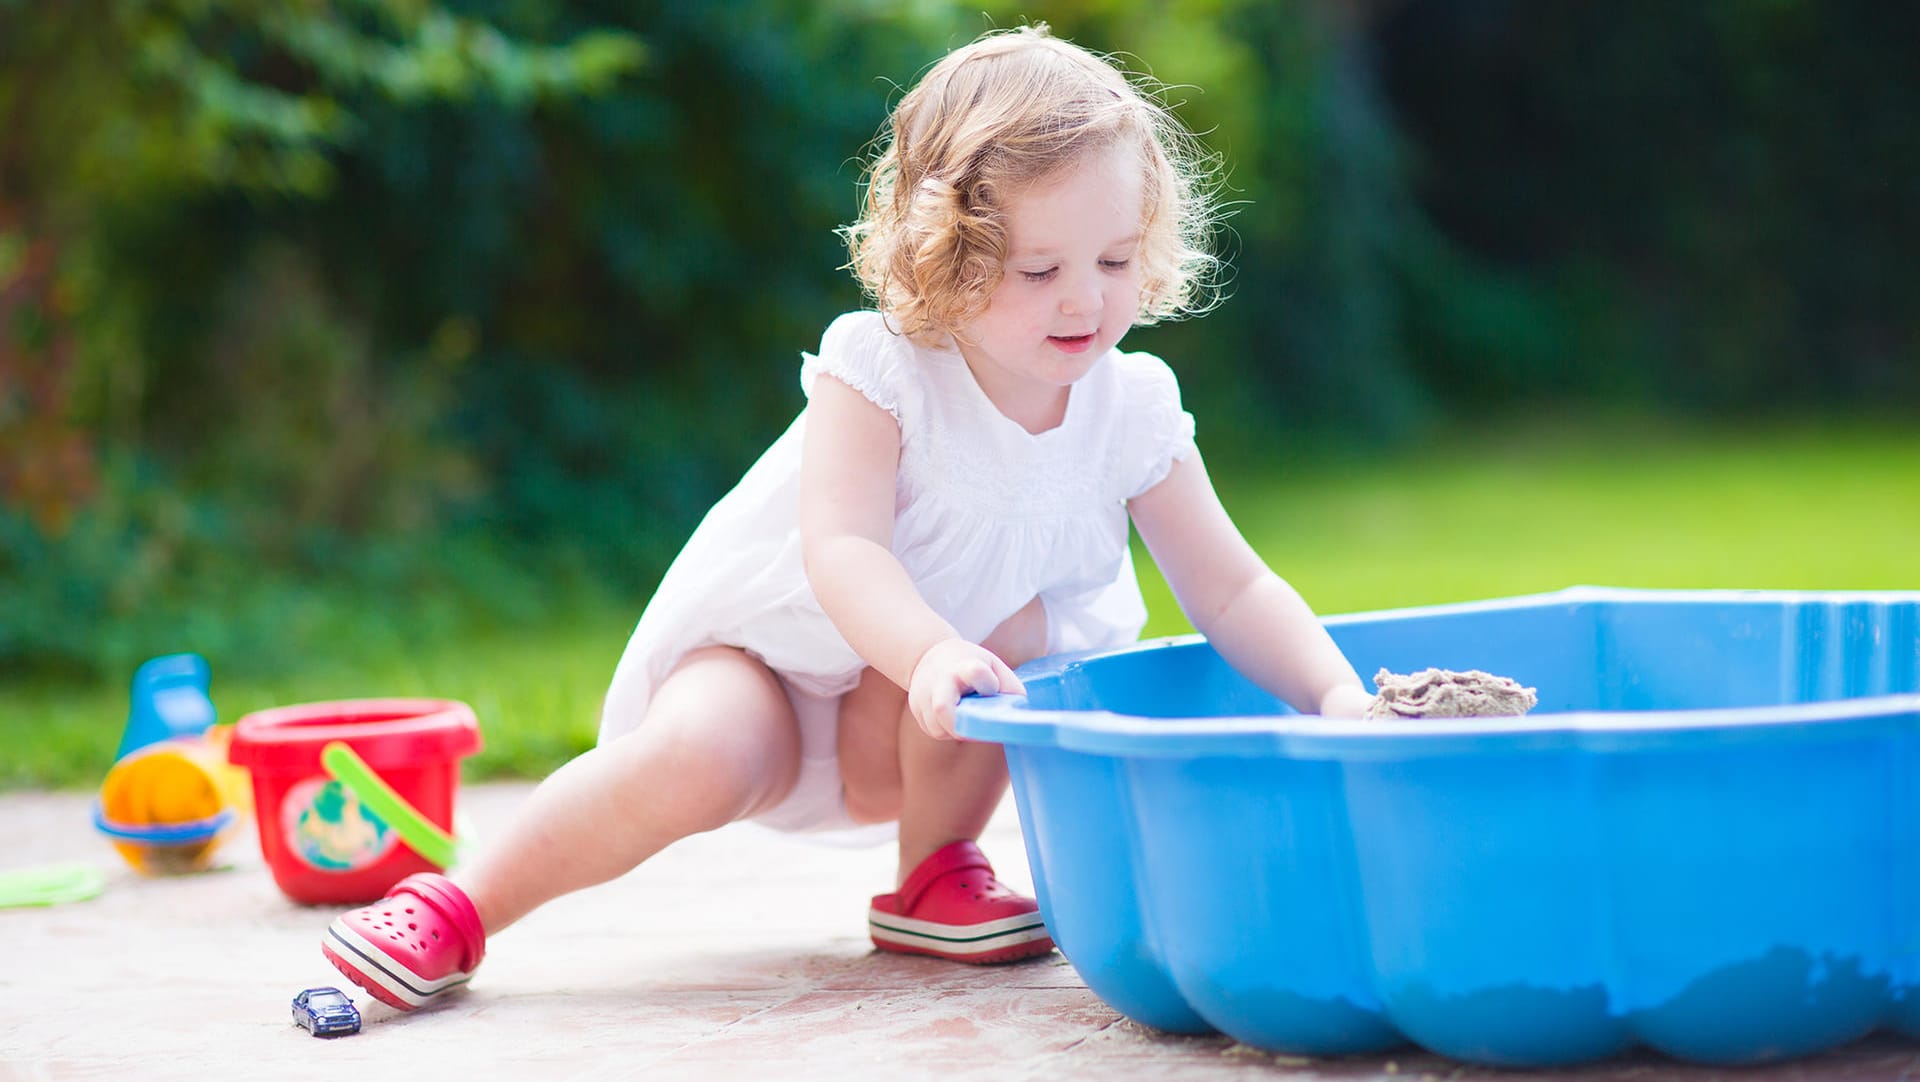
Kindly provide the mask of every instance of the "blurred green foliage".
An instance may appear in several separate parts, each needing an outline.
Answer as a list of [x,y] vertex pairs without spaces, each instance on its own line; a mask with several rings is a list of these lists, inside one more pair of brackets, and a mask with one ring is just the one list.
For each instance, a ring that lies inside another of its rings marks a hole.
[[[1912,589],[1912,537],[1920,533],[1920,501],[1888,501],[1888,493],[1920,491],[1920,430],[1910,425],[1790,423],[1707,425],[1629,418],[1557,418],[1498,433],[1440,430],[1409,456],[1284,459],[1247,472],[1217,471],[1213,479],[1251,544],[1324,614],[1518,595],[1580,584],[1660,588]],[[294,669],[265,673],[247,658],[213,672],[212,695],[223,722],[266,707],[372,693],[454,698],[472,705],[481,723],[486,747],[467,764],[466,777],[541,777],[594,743],[602,696],[636,614],[628,605],[611,604],[507,629],[453,628],[408,644],[374,643],[374,653],[331,648]],[[124,729],[130,672],[88,683],[35,678],[0,683],[0,788],[97,785]],[[1146,635],[1184,634],[1191,630],[1143,546],[1134,553],[1150,615]]]
[[[795,362],[835,313],[860,303],[832,229],[853,216],[858,165],[893,96],[946,49],[1030,14],[1016,5],[860,0],[609,4],[570,0],[0,0],[0,672],[122,674],[147,655],[194,648],[224,670],[287,671],[323,654],[404,652],[453,629],[495,632],[640,602],[693,523],[799,407]],[[1920,78],[1906,56],[1917,9],[1862,1],[1729,0],[1699,5],[1327,0],[1070,0],[1043,12],[1059,33],[1148,69],[1231,170],[1230,299],[1204,320],[1141,332],[1132,342],[1175,361],[1211,455],[1256,467],[1285,446],[1395,444],[1437,425],[1575,402],[1701,410],[1920,404],[1920,319],[1912,262],[1920,154],[1910,133]]]
[[1704,412],[1763,407],[1839,407],[1920,401],[1920,283],[1911,254],[1920,233],[1920,146],[1911,124],[1920,100],[1912,43],[1920,39],[1920,8],[1908,4],[1751,0],[1675,5],[1639,0],[1600,5],[1516,0],[1411,4],[1378,35],[1395,115],[1407,139],[1424,153],[1412,172],[1430,220],[1491,274],[1419,297],[1409,335],[1431,349],[1423,366],[1429,383],[1480,392],[1638,395]]

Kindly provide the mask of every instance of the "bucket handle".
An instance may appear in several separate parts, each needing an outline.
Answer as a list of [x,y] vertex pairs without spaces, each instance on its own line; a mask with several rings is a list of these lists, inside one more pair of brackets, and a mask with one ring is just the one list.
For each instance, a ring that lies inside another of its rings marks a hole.
[[344,741],[329,741],[321,750],[321,764],[335,780],[353,792],[358,800],[392,826],[402,839],[423,858],[442,869],[450,868],[458,858],[457,840],[422,814],[383,779]]

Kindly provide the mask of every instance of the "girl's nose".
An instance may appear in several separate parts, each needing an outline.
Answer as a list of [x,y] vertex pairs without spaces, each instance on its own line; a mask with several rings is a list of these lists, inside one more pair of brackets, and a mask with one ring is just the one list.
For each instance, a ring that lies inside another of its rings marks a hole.
[[1062,296],[1060,308],[1063,314],[1069,316],[1081,316],[1098,312],[1101,304],[1098,283],[1086,278],[1081,278],[1069,284]]

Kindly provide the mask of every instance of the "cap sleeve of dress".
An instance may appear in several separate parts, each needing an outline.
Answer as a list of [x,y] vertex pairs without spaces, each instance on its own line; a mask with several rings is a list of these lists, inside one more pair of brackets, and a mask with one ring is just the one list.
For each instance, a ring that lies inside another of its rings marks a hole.
[[1195,452],[1195,423],[1192,415],[1183,409],[1177,377],[1165,362],[1150,353],[1131,353],[1120,357],[1127,398],[1127,422],[1122,460],[1125,464],[1123,488],[1129,500],[1151,489],[1167,476],[1175,462]]
[[815,378],[822,373],[833,376],[900,420],[905,374],[903,363],[910,357],[906,339],[889,330],[879,312],[862,311],[842,314],[825,331],[817,354],[804,354],[800,379],[803,392],[811,397]]

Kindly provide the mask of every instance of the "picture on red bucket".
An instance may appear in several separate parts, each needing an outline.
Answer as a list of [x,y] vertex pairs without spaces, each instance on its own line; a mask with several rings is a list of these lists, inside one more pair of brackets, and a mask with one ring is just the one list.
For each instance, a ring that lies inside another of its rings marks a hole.
[[392,808],[384,816],[361,788],[332,775],[322,757],[327,746],[342,743],[402,801],[440,831],[452,831],[461,759],[479,751],[482,741],[473,709],[459,701],[430,699],[364,699],[295,705],[249,713],[236,724],[229,754],[232,762],[250,771],[262,854],[279,888],[301,904],[351,904],[376,900],[405,876],[441,867],[407,843],[393,821]]

